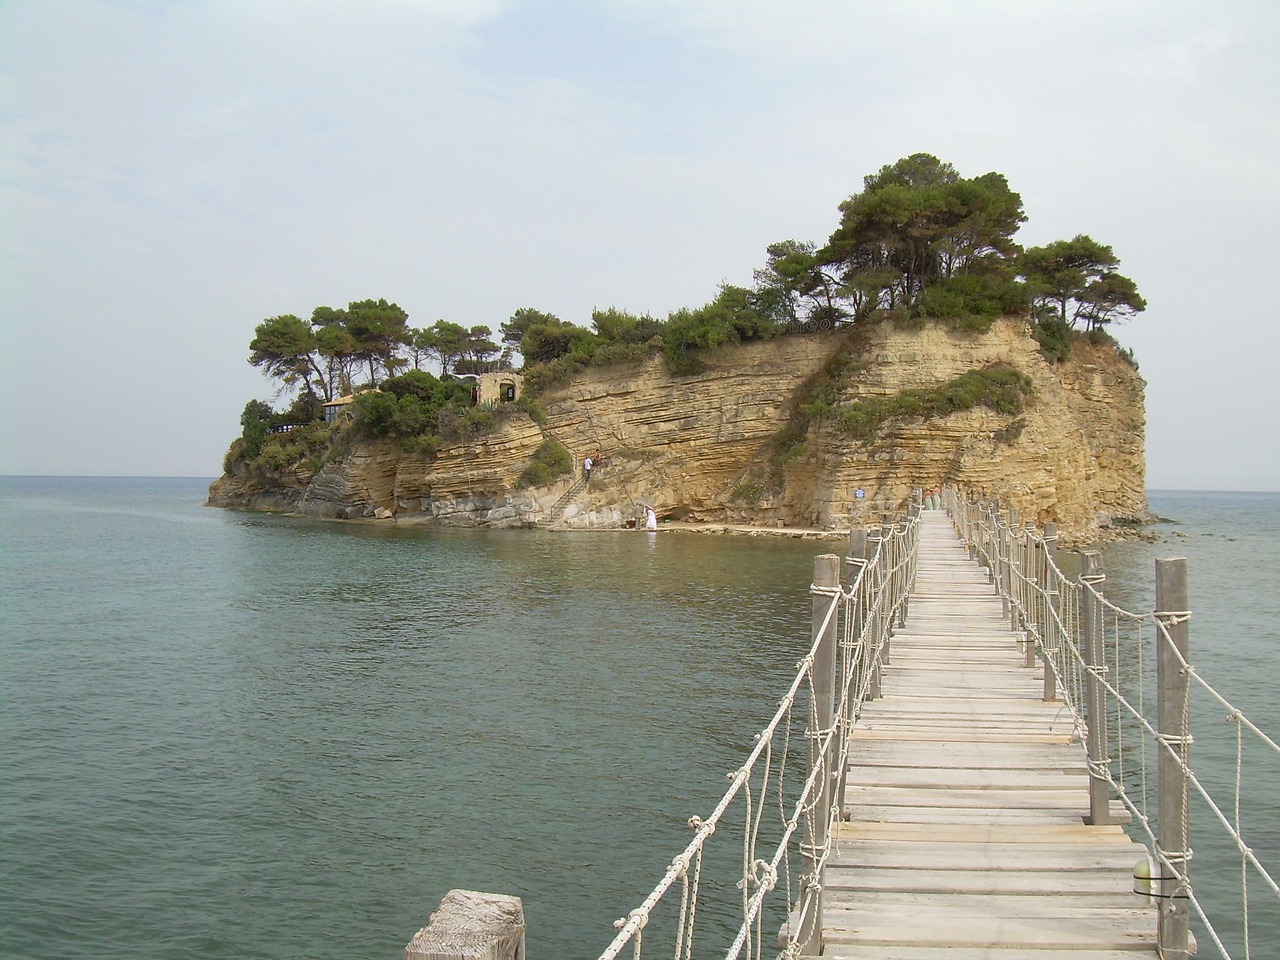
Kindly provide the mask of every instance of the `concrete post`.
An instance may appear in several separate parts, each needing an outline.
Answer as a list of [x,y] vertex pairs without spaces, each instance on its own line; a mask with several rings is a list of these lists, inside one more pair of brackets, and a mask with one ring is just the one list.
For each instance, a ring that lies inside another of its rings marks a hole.
[[455,889],[446,894],[437,910],[430,916],[427,926],[419,930],[405,947],[405,960],[525,960],[525,925],[521,898],[516,897]]
[[1159,751],[1158,770],[1158,816],[1157,851],[1172,863],[1172,868],[1157,862],[1160,878],[1157,948],[1163,960],[1187,960],[1189,953],[1189,916],[1186,884],[1190,857],[1188,779],[1183,766],[1189,762],[1189,676],[1182,663],[1189,658],[1189,623],[1187,565],[1185,557],[1156,560],[1156,617],[1168,635],[1167,641],[1162,631],[1156,632]]
[[[1090,804],[1089,823],[1099,825],[1114,823],[1110,815],[1109,783],[1100,771],[1107,761],[1108,744],[1105,690],[1100,672],[1105,670],[1103,611],[1101,599],[1085,588],[1082,597],[1082,635],[1086,664],[1089,670],[1086,687],[1087,749],[1091,768],[1089,790]],[[1088,550],[1082,556],[1081,582],[1101,592],[1105,579],[1100,553]]]
[[819,863],[828,841],[828,824],[831,812],[834,756],[822,752],[822,740],[834,725],[837,629],[838,616],[833,609],[838,602],[837,592],[840,584],[840,558],[832,553],[815,557],[812,600],[812,636],[815,648],[811,677],[816,728],[809,731],[809,753],[810,771],[819,770],[815,785],[815,794],[808,808],[806,835],[809,839],[804,849],[804,873],[818,886],[814,909],[806,914],[805,925],[797,939],[803,955],[816,956],[821,954],[824,872]]

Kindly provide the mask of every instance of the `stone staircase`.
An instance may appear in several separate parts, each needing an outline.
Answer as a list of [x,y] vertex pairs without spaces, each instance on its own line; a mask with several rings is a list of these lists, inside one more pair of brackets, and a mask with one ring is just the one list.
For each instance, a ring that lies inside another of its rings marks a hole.
[[566,492],[558,499],[538,522],[538,527],[548,527],[553,525],[561,519],[566,508],[587,486],[587,481],[585,477],[579,476]]

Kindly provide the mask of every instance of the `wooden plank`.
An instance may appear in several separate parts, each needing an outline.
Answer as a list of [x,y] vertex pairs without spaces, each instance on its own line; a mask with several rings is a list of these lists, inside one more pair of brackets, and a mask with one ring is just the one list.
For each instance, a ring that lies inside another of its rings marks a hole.
[[1074,842],[1094,844],[1118,844],[1129,845],[1133,843],[1120,826],[1098,826],[1082,823],[1045,823],[1033,826],[1000,823],[981,826],[940,822],[930,823],[881,823],[859,821],[836,824],[835,835],[838,840],[926,840],[940,842],[957,842],[963,840],[986,843],[1057,844]]
[[1089,846],[1069,841],[1033,844],[1010,841],[1002,842],[971,841],[948,839],[936,841],[876,838],[839,840],[829,863],[834,866],[894,867],[919,868],[924,864],[937,871],[960,870],[1034,870],[1050,875],[1049,866],[1054,870],[1069,871],[1109,869],[1130,877],[1134,866],[1146,850],[1137,843]]
[[909,927],[915,918],[927,914],[932,918],[1029,920],[1034,918],[1087,920],[1095,917],[1126,925],[1149,923],[1152,919],[1152,910],[1135,895],[1131,895],[1129,907],[1116,907],[1116,899],[1110,892],[1075,898],[1062,898],[1013,894],[923,893],[890,891],[886,892],[866,892],[859,900],[856,907],[839,907],[829,913],[834,924],[852,926],[859,924],[863,916],[874,915],[877,920],[896,920]]
[[1050,875],[1039,869],[1021,871],[1013,870],[915,869],[841,866],[828,869],[826,887],[828,891],[851,892],[850,902],[859,907],[867,906],[869,894],[882,891],[973,894],[978,895],[1015,894],[1022,896],[1040,895],[1062,898],[1102,895],[1122,900],[1132,895],[1136,904],[1144,901],[1136,894],[1131,894],[1131,879],[1112,866],[1087,870],[1057,871]]
[[[998,791],[962,789],[930,789],[878,787],[865,786],[851,781],[846,787],[845,796],[846,806],[851,809],[859,808],[863,805],[904,806],[924,805],[964,809],[994,809],[1007,805],[1007,798]],[[1087,801],[1087,791],[1078,789],[1061,791],[1039,791],[1021,796],[1018,801],[1019,809],[1030,811],[1065,809]]]
[[879,785],[901,787],[933,787],[944,785],[964,789],[1021,790],[1060,790],[1074,785],[1087,786],[1087,773],[1083,770],[1073,773],[1060,771],[1048,772],[1021,770],[999,770],[855,766],[849,770],[848,782],[866,786]]
[[1091,950],[1084,956],[1077,950],[1037,949],[1030,958],[1022,947],[983,946],[974,948],[949,946],[938,947],[850,944],[833,944],[822,955],[829,960],[1134,960],[1139,957],[1153,955],[1150,950],[1137,946],[1119,950]]
[[1087,923],[1075,918],[936,918],[917,917],[914,922],[903,922],[901,917],[889,917],[885,923],[867,919],[858,921],[851,917],[848,923],[824,923],[824,940],[829,944],[853,943],[913,946],[953,946],[976,948],[999,943],[1002,947],[1035,950],[1047,948],[1086,950],[1125,950],[1153,939],[1154,920],[1148,917],[1093,917]]

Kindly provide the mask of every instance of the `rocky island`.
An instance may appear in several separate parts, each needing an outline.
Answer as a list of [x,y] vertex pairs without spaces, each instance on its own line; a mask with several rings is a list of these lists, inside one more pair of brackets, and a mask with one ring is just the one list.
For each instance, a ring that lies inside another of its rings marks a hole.
[[[251,346],[251,362],[299,389],[293,409],[279,413],[252,401],[208,500],[211,505],[321,517],[500,527],[623,528],[649,505],[666,521],[841,530],[901,512],[913,490],[951,483],[996,497],[1034,523],[1055,522],[1064,543],[1085,543],[1146,521],[1143,379],[1103,326],[1146,307],[1109,249],[1083,236],[1024,251],[1008,239],[1023,218],[1020,199],[997,173],[966,180],[935,158],[917,154],[866,178],[866,189],[841,205],[842,222],[825,247],[788,241],[773,245],[752,289],[727,286],[703,309],[677,311],[664,322],[610,310],[593,314],[594,332],[524,308],[502,326],[504,352],[483,326],[469,331],[445,322],[414,332],[396,305],[371,301],[263,322]],[[437,359],[439,377],[419,368],[423,356]],[[598,461],[587,483],[580,468],[588,455]],[[349,389],[356,371],[368,371],[363,389]],[[516,350],[525,361],[518,374],[511,361]],[[886,204],[898,226],[884,226]]]

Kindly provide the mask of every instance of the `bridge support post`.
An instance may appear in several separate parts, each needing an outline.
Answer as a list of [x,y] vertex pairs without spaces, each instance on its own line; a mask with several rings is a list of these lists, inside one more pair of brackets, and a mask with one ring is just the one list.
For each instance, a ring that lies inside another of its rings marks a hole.
[[810,771],[818,770],[815,782],[815,794],[808,808],[806,833],[807,841],[803,849],[805,874],[814,891],[812,909],[802,912],[802,926],[797,941],[801,946],[801,955],[816,956],[821,954],[825,876],[824,854],[829,842],[828,831],[832,801],[833,771],[837,758],[833,755],[837,737],[830,736],[828,749],[824,751],[823,742],[834,729],[837,633],[840,580],[840,558],[832,553],[815,557],[812,599],[812,635],[814,643],[814,660],[811,672],[813,703],[812,726],[808,733]]
[[1007,613],[1011,629],[1016,632],[1023,629],[1020,613],[1024,585],[1023,576],[1026,565],[1024,554],[1025,541],[1021,534],[1019,514],[1018,509],[1011,509],[1009,515],[1007,556],[1008,560],[1007,577],[1007,596],[1009,597]]
[[[868,615],[864,620],[864,637],[868,637],[868,644],[869,671],[868,699],[878,699],[881,695],[883,658],[888,653],[881,648],[881,640],[886,631],[882,626],[883,610],[878,604],[874,611],[868,611]],[[866,544],[866,558],[868,565],[874,559],[881,549],[881,532],[878,528],[872,530]],[[883,561],[877,566],[872,566],[868,572],[872,580],[868,584],[868,597],[878,591],[876,579],[883,574]]]
[[1158,799],[1157,866],[1160,878],[1157,947],[1163,960],[1186,960],[1189,956],[1188,878],[1190,855],[1188,781],[1189,747],[1189,673],[1185,666],[1189,650],[1187,566],[1186,558],[1156,559],[1156,620],[1163,626],[1156,631],[1158,711]]
[[1043,540],[1033,540],[1027,537],[1032,584],[1027,590],[1028,602],[1041,644],[1044,669],[1042,699],[1048,703],[1058,699],[1058,679],[1053,667],[1061,648],[1061,639],[1053,614],[1049,583],[1048,544]]
[[1087,750],[1090,777],[1089,786],[1090,810],[1088,822],[1095,825],[1111,824],[1109,783],[1102,771],[1108,763],[1108,747],[1106,705],[1103,676],[1106,672],[1103,621],[1104,617],[1101,599],[1088,588],[1100,591],[1105,580],[1101,556],[1097,551],[1087,551],[1082,556],[1082,570],[1079,578],[1082,585],[1082,628],[1088,677],[1086,682]]
[[[845,685],[844,698],[845,702],[844,723],[846,731],[852,728],[860,713],[861,694],[867,681],[866,676],[867,663],[866,646],[862,641],[865,612],[866,585],[859,580],[866,566],[866,530],[856,529],[850,531],[849,548],[844,562],[848,565],[847,583],[858,585],[849,610],[851,621],[846,627],[847,646],[842,668],[842,681]],[[836,802],[839,810],[844,810],[846,778],[840,770],[837,777]]]
[[1037,646],[1028,623],[1036,627],[1042,642],[1046,639],[1037,619],[1035,607],[1035,587],[1028,587],[1028,581],[1039,582],[1038,556],[1033,540],[1016,527],[1012,533],[1015,548],[1011,554],[1014,558],[1010,565],[1010,583],[1011,595],[1016,602],[1010,602],[1010,628],[1021,633],[1024,653],[1024,666],[1031,669],[1035,666]]
[[455,889],[446,894],[437,910],[429,918],[428,925],[417,932],[405,948],[405,960],[525,960],[525,924],[521,899],[517,897]]

